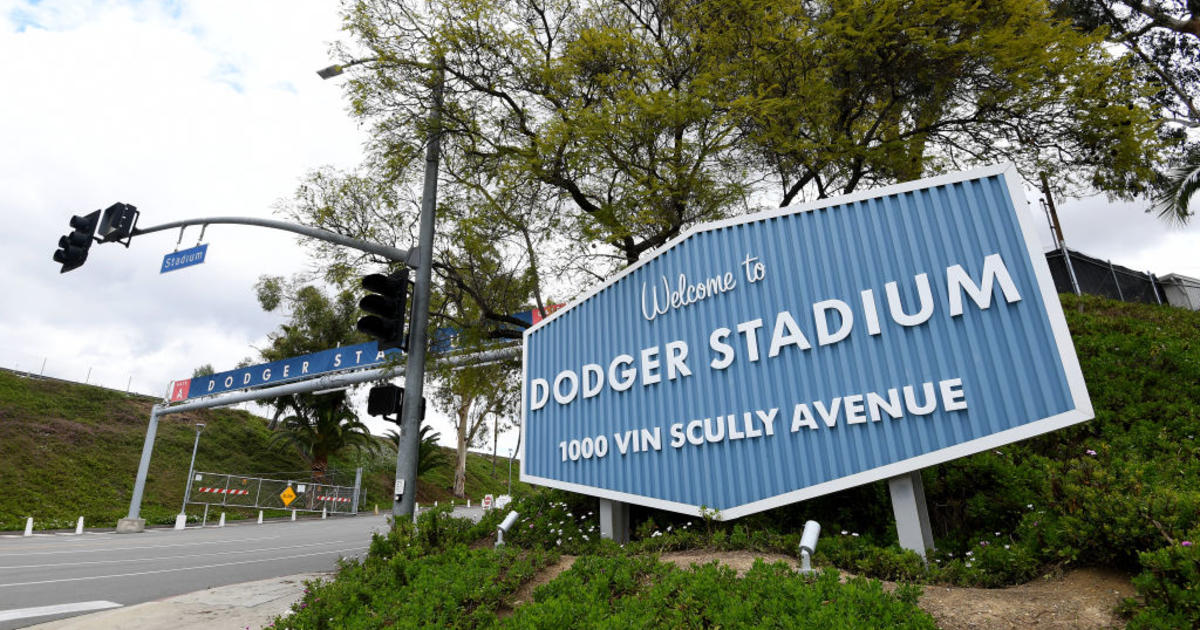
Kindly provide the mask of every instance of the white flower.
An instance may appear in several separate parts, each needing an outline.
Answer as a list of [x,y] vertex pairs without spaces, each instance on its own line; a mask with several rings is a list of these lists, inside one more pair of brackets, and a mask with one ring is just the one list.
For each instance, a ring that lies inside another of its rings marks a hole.
[[1009,548],[1010,550],[1010,545],[1006,544],[1005,546],[1004,544],[1004,549],[1008,550]]
[[852,537],[857,537],[860,535],[856,532],[851,534]]
[[556,545],[562,546],[561,545],[562,541],[560,537],[559,539],[556,540]]
[[846,535],[848,534],[847,530],[841,530],[841,535]]
[[973,552],[972,551],[968,551],[964,554],[969,557],[973,556]]
[[994,535],[998,537],[999,535],[1000,537],[1000,532],[995,532]]
[[1027,509],[1033,509],[1033,504],[1027,504]]

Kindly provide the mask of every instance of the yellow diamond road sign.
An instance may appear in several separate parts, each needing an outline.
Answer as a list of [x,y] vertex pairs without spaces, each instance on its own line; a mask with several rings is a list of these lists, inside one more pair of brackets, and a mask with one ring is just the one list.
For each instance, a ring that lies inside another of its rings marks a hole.
[[297,496],[290,485],[283,492],[279,495],[282,501],[284,506],[288,506]]

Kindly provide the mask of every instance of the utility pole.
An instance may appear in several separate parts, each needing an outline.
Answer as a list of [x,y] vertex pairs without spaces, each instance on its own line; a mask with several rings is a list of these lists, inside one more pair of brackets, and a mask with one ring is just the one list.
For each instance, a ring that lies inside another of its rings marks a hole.
[[432,252],[440,154],[441,124],[444,84],[444,59],[438,58],[432,67],[431,85],[430,134],[427,146],[417,252],[416,272],[405,375],[405,394],[402,407],[402,428],[398,447],[393,514],[396,518],[413,515],[416,491],[419,438],[420,409],[423,392],[431,286]]
[[1056,246],[1062,247],[1065,243],[1065,238],[1063,234],[1062,228],[1051,193],[1047,175],[1043,171],[1039,175],[1042,186],[1043,197],[1046,201],[1051,220],[1051,228],[1054,233]]

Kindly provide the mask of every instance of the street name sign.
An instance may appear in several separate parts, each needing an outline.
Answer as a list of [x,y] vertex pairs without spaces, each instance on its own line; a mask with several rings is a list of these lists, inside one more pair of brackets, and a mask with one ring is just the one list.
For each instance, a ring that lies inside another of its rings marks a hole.
[[734,518],[916,470],[1091,419],[1092,409],[1061,307],[1014,169],[991,167],[698,226],[524,332],[522,408],[525,431],[519,470],[522,481],[683,513],[718,510],[722,518]]
[[164,256],[160,272],[160,274],[165,273],[186,267],[202,264],[205,260],[208,244],[203,244],[187,249],[169,253]]
[[330,373],[383,365],[394,355],[399,357],[402,353],[396,349],[379,351],[375,341],[327,350],[300,356],[199,377],[172,382],[170,402],[178,402],[226,392],[294,381]]

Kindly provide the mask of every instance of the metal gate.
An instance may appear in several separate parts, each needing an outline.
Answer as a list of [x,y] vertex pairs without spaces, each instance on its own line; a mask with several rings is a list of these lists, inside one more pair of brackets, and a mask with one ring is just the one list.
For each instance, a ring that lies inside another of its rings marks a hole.
[[325,511],[332,514],[356,514],[363,499],[359,486],[341,486],[289,479],[280,479],[195,471],[185,492],[185,503],[256,509],[291,510],[317,512]]

